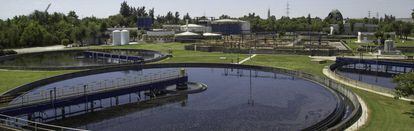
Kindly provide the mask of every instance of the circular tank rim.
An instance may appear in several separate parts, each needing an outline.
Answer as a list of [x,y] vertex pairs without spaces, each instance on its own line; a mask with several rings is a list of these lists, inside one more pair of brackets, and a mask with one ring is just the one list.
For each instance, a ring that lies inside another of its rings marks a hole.
[[[30,53],[25,53],[9,55],[0,57],[0,62],[2,61],[6,61],[17,57],[21,57],[27,55],[34,55],[51,53],[62,52],[83,51],[109,51],[113,50],[128,51],[142,51],[155,53],[160,55],[160,57],[147,60],[145,60],[140,64],[155,62],[163,60],[171,56],[158,51],[141,49],[118,49],[114,48],[116,49],[70,49],[51,51],[36,52]],[[74,70],[93,69],[107,67],[111,67],[127,65],[133,65],[137,63],[125,63],[123,64],[110,64],[104,65],[84,66],[46,66],[48,67],[40,66],[29,66],[31,67],[23,66],[9,66],[1,65],[0,63],[0,69],[21,70]]]
[[362,81],[355,80],[346,76],[342,75],[338,73],[337,74],[337,69],[341,67],[342,66],[348,65],[350,64],[354,64],[352,63],[343,63],[341,62],[339,63],[336,62],[334,63],[329,66],[329,70],[335,74],[337,76],[341,77],[341,78],[346,80],[349,81],[358,81],[358,82],[360,86],[362,85],[366,85],[365,87],[367,86],[372,88],[376,87],[374,88],[380,88],[375,91],[377,91],[393,95],[395,95],[394,91],[392,90],[394,89],[389,88],[379,85],[372,84]]
[[[19,95],[23,92],[29,91],[38,87],[59,81],[77,77],[102,73],[118,71],[133,69],[164,68],[171,67],[201,67],[224,68],[253,69],[265,71],[282,73],[286,75],[298,77],[310,82],[318,84],[322,86],[326,89],[330,91],[337,97],[340,95],[352,103],[353,104],[349,105],[354,107],[352,111],[349,116],[343,119],[344,114],[338,114],[343,113],[343,109],[337,108],[340,106],[345,106],[344,103],[337,102],[342,105],[337,105],[336,109],[326,118],[320,121],[316,124],[305,129],[306,130],[322,129],[337,130],[341,130],[346,128],[354,123],[360,116],[361,110],[360,106],[356,107],[353,105],[359,105],[359,101],[351,101],[355,99],[349,98],[337,89],[328,86],[317,80],[316,76],[302,72],[278,68],[263,66],[246,65],[232,64],[208,63],[166,63],[164,64],[149,64],[141,65],[139,64],[123,65],[115,67],[109,67],[82,71],[65,74],[51,77],[40,80],[24,85],[17,87],[6,92],[1,95]],[[323,81],[329,80],[329,84],[334,83],[339,84],[334,81],[331,81],[329,78],[323,77]],[[356,97],[354,93],[349,91],[352,96]]]

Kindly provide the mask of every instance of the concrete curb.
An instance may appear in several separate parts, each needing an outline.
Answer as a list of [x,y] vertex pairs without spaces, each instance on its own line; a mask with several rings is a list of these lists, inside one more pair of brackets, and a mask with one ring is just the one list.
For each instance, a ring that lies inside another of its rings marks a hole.
[[345,130],[346,131],[357,131],[358,129],[366,124],[368,120],[369,115],[369,111],[367,106],[365,102],[357,95],[356,95],[358,99],[358,100],[360,103],[362,109],[362,113],[359,119],[352,125]]

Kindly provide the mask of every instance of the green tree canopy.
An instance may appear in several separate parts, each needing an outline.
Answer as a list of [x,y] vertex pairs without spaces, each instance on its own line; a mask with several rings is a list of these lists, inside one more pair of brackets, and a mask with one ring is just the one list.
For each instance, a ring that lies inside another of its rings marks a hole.
[[397,87],[395,88],[396,90],[396,94],[399,96],[407,97],[413,95],[414,95],[414,74],[412,71],[411,73],[407,73],[398,75],[397,76],[393,78],[393,82],[396,83],[397,83]]

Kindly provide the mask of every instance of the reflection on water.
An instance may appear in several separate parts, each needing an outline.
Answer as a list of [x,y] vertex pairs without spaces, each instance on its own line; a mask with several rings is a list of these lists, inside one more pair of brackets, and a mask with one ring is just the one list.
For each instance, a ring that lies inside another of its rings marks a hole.
[[[141,103],[118,107],[113,107],[100,112],[90,113],[86,115],[65,118],[64,120],[52,122],[54,124],[60,124],[66,126],[102,131],[125,130],[222,130],[299,130],[314,124],[327,117],[335,108],[337,101],[333,94],[320,85],[311,82],[285,75],[259,71],[239,69],[209,68],[187,68],[189,81],[205,83],[208,87],[207,91],[174,99],[152,101],[149,106]],[[44,89],[48,88],[83,84],[89,81],[98,81],[112,78],[141,76],[147,74],[170,69],[153,69],[121,71],[94,75],[71,79],[48,85],[40,88]],[[129,103],[130,99],[137,102],[139,98],[138,94],[126,95],[119,97],[119,103]],[[107,99],[101,104],[113,104],[114,100]],[[82,104],[73,106],[73,109],[78,108],[82,108]],[[100,104],[96,102],[96,108]]]
[[[82,58],[82,51],[66,51],[64,52],[51,52],[40,54],[25,54],[17,57],[13,59],[2,61],[0,61],[0,65],[7,66],[16,66],[33,67],[37,67],[42,66],[40,67],[55,66],[53,67],[61,66],[59,67],[68,66],[94,66],[101,65],[116,64],[120,62],[118,61],[107,59],[92,59]],[[160,57],[160,54],[157,54],[153,52],[128,51],[116,50],[112,51],[109,52],[115,54],[128,55],[132,55],[141,56],[146,60],[155,58]],[[108,52],[110,51],[106,51],[104,52]]]
[[397,86],[397,84],[392,82],[393,77],[398,74],[401,74],[405,72],[410,72],[414,69],[412,68],[408,68],[392,66],[377,65],[373,64],[374,65],[356,64],[349,64],[351,65],[346,65],[337,69],[337,73],[346,77],[356,80],[371,84],[393,89]]

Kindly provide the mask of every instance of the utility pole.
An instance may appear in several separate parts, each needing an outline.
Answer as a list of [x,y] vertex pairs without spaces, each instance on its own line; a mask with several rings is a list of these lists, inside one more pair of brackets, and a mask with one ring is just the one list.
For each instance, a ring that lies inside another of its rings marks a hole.
[[378,20],[378,25],[380,23],[380,19],[379,12],[376,12],[376,16]]
[[290,11],[290,6],[289,1],[287,1],[286,10],[286,16],[289,17]]
[[269,20],[271,16],[270,8],[268,8],[268,11],[267,14]]
[[371,18],[371,11],[368,11],[368,18]]

